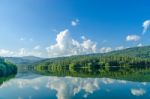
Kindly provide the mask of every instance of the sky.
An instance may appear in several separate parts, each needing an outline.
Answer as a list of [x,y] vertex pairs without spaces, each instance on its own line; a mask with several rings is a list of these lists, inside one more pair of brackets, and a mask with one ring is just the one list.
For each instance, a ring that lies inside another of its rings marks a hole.
[[149,0],[0,0],[0,56],[27,56],[50,57],[57,57],[75,55],[81,54],[98,53],[103,53],[115,50],[119,50],[131,47],[141,46],[145,46],[150,45],[150,11]]

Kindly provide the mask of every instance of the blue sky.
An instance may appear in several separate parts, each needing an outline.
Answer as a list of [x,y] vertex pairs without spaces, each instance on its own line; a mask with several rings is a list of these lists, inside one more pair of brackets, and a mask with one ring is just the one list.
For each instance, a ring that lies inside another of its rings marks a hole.
[[[46,57],[53,57],[78,54],[83,54],[99,52],[105,52],[117,49],[120,49],[128,47],[148,45],[150,44],[150,28],[149,30],[150,23],[149,18],[150,20],[150,1],[148,0],[60,0],[12,0],[0,0],[0,56],[21,56],[32,55]],[[57,35],[60,42],[56,41]],[[72,41],[78,42],[75,45]],[[147,24],[143,26],[143,25],[147,20]],[[146,29],[143,34],[144,28]],[[72,42],[68,44],[67,42]]]

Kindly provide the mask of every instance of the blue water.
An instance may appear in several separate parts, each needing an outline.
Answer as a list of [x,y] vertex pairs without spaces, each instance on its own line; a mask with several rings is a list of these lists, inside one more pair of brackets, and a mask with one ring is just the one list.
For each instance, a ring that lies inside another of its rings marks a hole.
[[29,74],[25,75],[19,74],[16,77],[10,80],[5,82],[1,85],[0,86],[0,99],[150,99],[150,83],[148,82],[134,82],[122,80],[118,80],[107,78],[89,78],[71,77],[67,77],[47,76],[43,76],[35,74]]

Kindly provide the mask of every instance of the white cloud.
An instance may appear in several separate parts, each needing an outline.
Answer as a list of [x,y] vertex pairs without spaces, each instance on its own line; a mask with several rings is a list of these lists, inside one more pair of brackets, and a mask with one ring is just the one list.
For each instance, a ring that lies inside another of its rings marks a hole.
[[34,50],[39,50],[41,48],[40,45],[38,45],[34,47]]
[[114,49],[116,50],[120,50],[124,49],[124,46],[119,46]]
[[129,35],[126,37],[126,41],[136,41],[140,40],[140,36],[136,35]]
[[141,47],[143,46],[142,43],[140,43],[136,46]]
[[23,56],[27,55],[27,50],[26,52],[25,48],[21,48],[20,50],[19,48],[19,53],[18,54],[19,56]]
[[131,93],[136,96],[141,96],[145,94],[147,92],[145,90],[140,88],[141,89],[131,89]]
[[76,19],[72,21],[71,22],[72,27],[73,26],[77,26],[79,22],[79,21],[80,20]]
[[71,37],[68,29],[64,29],[66,30],[60,32],[57,36],[56,40],[56,44],[50,46],[46,48],[50,57],[68,56],[73,55],[84,54],[95,53],[97,50],[97,44],[89,39],[83,39],[83,41],[81,42],[77,42],[79,41],[75,40]]
[[110,47],[104,47],[100,48],[100,50],[101,53],[106,53],[112,51],[112,48]]
[[147,20],[143,22],[143,34],[145,34],[145,33],[150,26],[150,20]]
[[18,56],[16,57],[27,56],[37,56],[41,57],[42,56],[42,52],[33,50],[28,50],[24,48],[20,48],[19,50],[13,51],[2,49],[0,49],[0,56],[5,56],[3,57],[10,56],[8,57],[12,56],[10,57],[15,56],[15,57]]
[[[16,57],[29,56],[34,56],[43,57],[47,56],[44,54],[46,54],[46,53],[40,50],[31,49],[31,50],[25,48],[21,48],[19,49],[14,51],[5,49],[0,49],[0,56],[5,57]],[[44,55],[45,55],[45,56],[44,56]]]
[[43,53],[40,51],[30,50],[24,49],[26,48],[23,48],[19,49],[19,51],[14,55],[17,56],[36,56],[41,57]]
[[14,52],[9,50],[4,49],[0,49],[0,56],[9,56],[14,54]]

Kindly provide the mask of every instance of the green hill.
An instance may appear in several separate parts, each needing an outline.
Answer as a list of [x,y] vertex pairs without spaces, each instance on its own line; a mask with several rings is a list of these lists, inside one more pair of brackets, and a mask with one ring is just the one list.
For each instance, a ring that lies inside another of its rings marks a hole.
[[138,69],[139,70],[150,69],[150,46],[145,46],[147,47],[138,47],[130,48],[122,50],[114,51],[107,53],[101,54],[101,53],[86,55],[79,55],[67,57],[52,58],[39,61],[33,64],[34,68],[39,71],[44,70],[53,71],[58,72],[63,70],[64,69],[75,71],[79,68],[85,69],[85,67],[88,72],[95,70],[94,71],[100,72],[104,72],[107,73],[116,71],[120,72],[124,72],[129,71],[127,72],[132,72]]
[[135,57],[146,58],[150,58],[150,46],[145,46],[143,47],[139,47],[129,48],[122,50],[114,51],[104,54],[107,55],[115,55],[128,56]]

